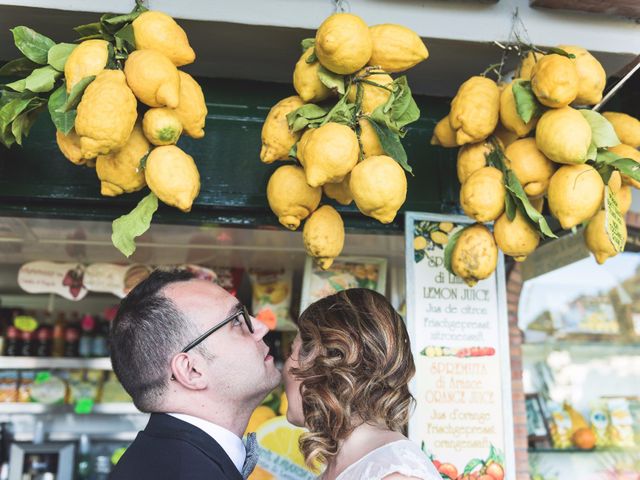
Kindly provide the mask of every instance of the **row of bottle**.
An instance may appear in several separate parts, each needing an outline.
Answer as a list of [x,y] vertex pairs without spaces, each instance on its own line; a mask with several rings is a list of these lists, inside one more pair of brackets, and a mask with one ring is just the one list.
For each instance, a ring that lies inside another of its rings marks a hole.
[[[67,357],[104,357],[109,355],[108,344],[109,322],[97,316],[85,315],[81,317],[75,312],[69,319],[62,312],[57,315],[55,322],[51,322],[51,316],[47,313],[38,316],[38,312],[25,312],[15,309],[9,312],[5,310],[0,321],[0,353],[5,356]],[[30,331],[18,328],[14,323],[15,316],[29,316],[37,320],[39,326],[34,330]]]

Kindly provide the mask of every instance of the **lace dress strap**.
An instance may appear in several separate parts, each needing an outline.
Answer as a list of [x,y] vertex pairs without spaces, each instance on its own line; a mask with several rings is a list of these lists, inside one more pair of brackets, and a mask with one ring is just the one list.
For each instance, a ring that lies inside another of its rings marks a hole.
[[416,444],[407,439],[393,442],[374,450],[346,469],[335,480],[380,480],[393,473],[398,473],[423,480],[442,480],[440,475],[433,464],[426,455]]

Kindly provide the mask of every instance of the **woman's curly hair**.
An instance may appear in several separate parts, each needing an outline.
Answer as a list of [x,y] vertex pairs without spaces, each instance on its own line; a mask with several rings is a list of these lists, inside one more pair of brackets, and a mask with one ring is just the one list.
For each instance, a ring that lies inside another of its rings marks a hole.
[[401,317],[383,295],[371,290],[358,288],[345,290],[315,302],[304,311],[298,321],[301,344],[297,368],[292,368],[291,373],[300,380],[305,426],[310,430],[301,437],[300,447],[309,466],[325,463],[337,454],[339,442],[347,437],[360,422],[382,425],[393,431],[402,431],[408,420],[414,400],[407,386],[415,371],[408,333]]

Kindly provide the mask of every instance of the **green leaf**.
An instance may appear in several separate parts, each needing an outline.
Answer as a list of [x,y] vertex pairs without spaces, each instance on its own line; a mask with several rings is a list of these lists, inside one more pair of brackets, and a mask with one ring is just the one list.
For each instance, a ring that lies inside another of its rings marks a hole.
[[380,105],[370,114],[370,118],[379,124],[384,125],[392,131],[400,136],[404,135],[403,134],[402,130],[391,120],[388,114],[384,112],[384,105]]
[[21,113],[12,123],[12,133],[16,140],[19,145],[22,145],[22,136],[26,137],[29,133],[31,128],[36,121],[38,112],[32,110]]
[[32,70],[39,65],[25,57],[21,58],[15,59],[8,62],[1,67],[0,68],[0,76],[9,76],[29,74]]
[[609,164],[610,164],[615,161],[624,158],[612,152],[608,151],[604,150],[606,151],[599,151],[597,154],[596,159],[596,163]]
[[611,175],[615,169],[611,164],[601,163],[595,163],[594,167],[600,175],[605,185],[609,182]]
[[512,170],[507,170],[505,188],[514,195],[518,206],[521,212],[527,216],[533,224],[537,226],[539,231],[544,235],[550,238],[558,238],[550,229],[543,215],[538,212],[531,204],[521,184]]
[[622,173],[628,176],[637,181],[640,181],[640,164],[632,159],[626,158],[621,158],[614,161],[609,164],[618,170]]
[[590,145],[588,150],[586,159],[589,160],[594,160],[597,158],[598,150],[595,144],[592,142]]
[[318,70],[318,77],[323,84],[328,88],[334,91],[343,96],[345,92],[345,87],[344,76],[331,72],[322,66],[320,66]]
[[317,56],[314,49],[311,53],[305,60],[306,63],[308,64],[312,64],[317,62],[318,60]]
[[101,26],[100,22],[93,22],[93,23],[77,26],[72,29],[82,37],[94,36],[95,35],[102,34]]
[[129,213],[120,217],[112,222],[112,243],[117,249],[127,257],[133,254],[136,248],[135,242],[135,238],[141,235],[149,229],[153,215],[158,207],[158,200],[155,194],[151,192],[141,200],[135,208]]
[[119,15],[107,18],[106,18],[101,22],[111,25],[121,25],[132,22],[139,17],[142,12],[138,11],[133,12],[128,14]]
[[124,48],[130,52],[136,49],[135,37],[133,28],[131,24],[127,24],[119,30],[115,35],[115,40],[120,40],[125,43]]
[[470,227],[467,226],[459,230],[451,235],[445,247],[444,252],[444,265],[447,271],[453,275],[455,275],[452,269],[452,255],[456,244],[460,236],[465,229]]
[[405,75],[394,81],[395,94],[389,110],[391,120],[401,129],[419,119],[420,115],[420,111],[414,100]]
[[4,126],[4,127],[0,126],[0,141],[6,148],[10,148],[14,144],[16,140],[12,133],[11,124]]
[[470,460],[465,467],[465,468],[463,472],[463,476],[468,474],[470,473],[480,465],[484,465],[484,461],[481,459],[476,458],[471,460]]
[[24,94],[12,91],[6,90],[0,90],[0,108],[2,107],[11,101],[17,99],[22,98],[26,98]]
[[60,107],[64,105],[68,98],[64,81],[61,86],[53,92],[49,98],[48,104],[48,108],[52,121],[58,130],[67,135],[73,128],[77,111],[73,110],[63,113],[57,111]]
[[301,41],[301,46],[303,54],[305,52],[310,48],[315,46],[315,38],[306,38]]
[[574,54],[569,53],[562,49],[556,47],[552,47],[547,49],[550,54],[557,54],[572,59],[576,58]]
[[43,65],[47,63],[48,50],[56,44],[49,38],[36,32],[28,27],[23,26],[19,26],[11,29],[16,47],[29,59],[36,63]]
[[327,110],[324,108],[314,104],[307,104],[287,114],[287,119],[290,129],[294,132],[298,132],[311,125],[318,127],[327,114]]
[[140,160],[138,168],[139,172],[140,171],[144,170],[146,168],[147,160],[151,152],[152,151],[148,151]]
[[379,139],[384,152],[399,163],[405,170],[413,175],[411,166],[409,165],[406,153],[398,135],[386,127],[386,125],[382,125],[371,119],[370,122]]
[[626,234],[622,234],[625,227],[624,218],[620,211],[615,194],[611,190],[608,186],[605,186],[605,230],[610,241],[615,251],[619,253],[624,251],[626,240]]
[[71,53],[77,46],[76,44],[64,43],[60,43],[55,45],[49,50],[47,59],[47,63],[60,72],[64,71],[64,67],[68,57]]
[[43,100],[31,97],[29,98],[17,98],[0,107],[0,129],[2,129],[9,125],[16,117],[31,106]]
[[25,91],[26,87],[26,79],[21,79],[5,85],[8,88],[21,93]]
[[106,40],[104,41],[112,42],[114,37],[108,34],[104,34],[100,33],[100,34],[89,35],[87,36],[78,38],[76,41],[81,42],[88,40],[97,39]]
[[620,144],[620,141],[613,127],[609,121],[599,113],[595,111],[586,109],[580,109],[579,111],[590,125],[592,133],[592,143],[598,148],[606,148]]
[[95,76],[88,76],[83,78],[72,87],[64,104],[59,107],[56,111],[58,113],[65,113],[73,109],[77,106],[81,99],[84,92],[87,87],[95,78]]
[[512,222],[515,217],[516,213],[516,202],[512,196],[512,192],[505,192],[505,210],[508,220]]
[[36,93],[47,92],[52,90],[58,77],[62,74],[51,66],[47,65],[47,66],[35,69],[25,80],[25,88],[30,91]]
[[529,123],[532,118],[539,116],[542,112],[542,107],[532,90],[530,81],[515,81],[512,87],[517,113],[524,123]]

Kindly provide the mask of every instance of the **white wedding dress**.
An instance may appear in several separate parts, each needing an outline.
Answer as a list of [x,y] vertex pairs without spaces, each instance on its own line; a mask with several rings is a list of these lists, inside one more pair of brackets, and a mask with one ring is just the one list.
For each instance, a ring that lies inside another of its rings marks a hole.
[[389,443],[370,452],[355,463],[346,468],[335,480],[380,480],[393,473],[398,473],[423,480],[441,480],[441,476],[425,453],[412,441],[405,439]]

